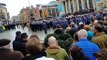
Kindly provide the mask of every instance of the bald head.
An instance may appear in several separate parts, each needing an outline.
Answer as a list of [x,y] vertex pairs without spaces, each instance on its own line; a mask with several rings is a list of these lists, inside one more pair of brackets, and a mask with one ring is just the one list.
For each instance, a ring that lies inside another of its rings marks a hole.
[[80,29],[82,30],[79,30],[77,34],[78,34],[78,38],[81,39],[86,39],[87,37],[87,31],[84,29]]
[[56,38],[54,36],[50,36],[52,37],[49,37],[48,42],[49,46],[53,46],[58,45]]

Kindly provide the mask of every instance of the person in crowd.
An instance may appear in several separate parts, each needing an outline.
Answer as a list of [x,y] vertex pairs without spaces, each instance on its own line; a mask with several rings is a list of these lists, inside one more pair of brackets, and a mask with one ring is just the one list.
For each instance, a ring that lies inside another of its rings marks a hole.
[[0,32],[3,32],[2,27],[2,21],[0,21]]
[[75,43],[79,41],[78,35],[77,32],[76,32],[73,37],[73,43]]
[[74,34],[78,31],[78,27],[75,27],[75,23],[74,25],[73,21],[71,25],[70,23],[71,29],[69,32],[69,34],[72,36],[70,37],[74,37]]
[[22,60],[23,56],[21,52],[16,51],[12,51],[10,48],[10,42],[12,42],[8,39],[0,39],[0,60]]
[[39,58],[43,56],[46,56],[45,49],[41,43],[40,44],[40,39],[37,37],[39,36],[33,35],[32,34],[28,40],[27,45],[26,43],[28,54],[31,54],[29,56],[25,56],[22,60],[33,60]]
[[104,22],[104,31],[107,35],[107,22]]
[[98,23],[99,24],[96,24],[93,29],[93,30],[95,34],[95,35],[92,40],[92,42],[93,42],[98,45],[101,49],[107,48],[107,36],[104,32],[103,26],[102,25]]
[[15,51],[19,49],[21,47],[18,47],[18,43],[21,39],[21,31],[17,31],[16,34],[15,40],[13,42],[13,50]]
[[47,25],[45,21],[44,20],[42,24],[43,28],[44,31],[46,35],[47,33],[47,29],[48,29]]
[[92,39],[94,35],[93,30],[92,32],[89,25],[85,25],[84,28],[87,32],[88,36],[87,37],[88,40],[92,40]]
[[94,58],[94,53],[98,52],[100,49],[97,45],[91,42],[87,39],[87,31],[84,29],[80,29],[82,30],[79,30],[77,34],[78,36],[79,41],[72,45],[80,47],[82,50],[85,56],[86,56],[90,59],[88,60],[96,60],[95,56]]
[[84,29],[84,25],[83,22],[80,22],[79,25],[78,30]]
[[84,55],[82,49],[77,46],[72,46],[74,47],[70,48],[69,53],[70,51],[70,60],[89,60],[89,58]]
[[41,57],[34,60],[54,60],[56,59],[44,57]]
[[14,46],[17,46],[14,48],[17,48],[16,51],[20,51],[25,57],[27,53],[26,49],[26,45],[28,37],[29,36],[25,33],[22,33],[21,35],[21,39],[19,41],[15,42],[14,41]]
[[58,45],[58,44],[55,37],[51,36],[48,40],[49,47],[46,49],[46,53],[47,57],[50,57],[55,59],[56,60],[68,60],[68,55],[66,51],[62,48],[59,46]]
[[64,29],[60,26],[62,25],[57,24],[55,28],[55,30],[60,29]]
[[96,53],[95,52],[95,56],[97,59],[95,60],[107,60],[107,49],[102,49],[102,50]]
[[70,30],[71,32],[71,27],[69,25],[65,30],[65,32],[69,34]]

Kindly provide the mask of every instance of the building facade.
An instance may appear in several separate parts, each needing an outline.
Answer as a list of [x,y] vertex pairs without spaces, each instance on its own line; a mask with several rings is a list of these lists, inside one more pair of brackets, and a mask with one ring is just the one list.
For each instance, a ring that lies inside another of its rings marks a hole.
[[81,10],[88,9],[96,9],[96,1],[94,0],[57,0],[58,4],[61,3],[62,5],[63,10],[62,8],[63,11],[61,12],[64,14],[68,13],[77,12]]
[[105,10],[103,9],[107,8],[107,0],[96,0],[96,6],[97,10]]
[[30,21],[30,18],[29,20],[30,16],[30,10],[29,12],[30,8],[28,7],[21,9],[20,14],[21,23],[26,23]]
[[40,14],[41,18],[52,17],[57,17],[59,15],[58,8],[58,4],[57,6],[56,1],[53,1],[48,4],[44,5],[38,4],[37,6],[39,9]]
[[4,20],[5,21],[9,20],[10,16],[8,10],[7,12],[6,4],[2,3],[0,3],[0,20]]
[[20,18],[22,23],[27,23],[31,21],[31,20],[35,20],[40,19],[40,15],[38,7],[36,7],[30,6],[32,7],[28,7],[21,9],[20,14]]

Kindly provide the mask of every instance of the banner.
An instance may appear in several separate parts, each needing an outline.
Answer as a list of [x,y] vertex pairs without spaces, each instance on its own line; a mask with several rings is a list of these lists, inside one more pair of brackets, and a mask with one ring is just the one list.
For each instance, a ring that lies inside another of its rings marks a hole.
[[58,5],[58,11],[61,12],[62,12],[63,8],[62,10],[62,4],[60,2]]
[[102,2],[102,0],[96,0],[97,3]]

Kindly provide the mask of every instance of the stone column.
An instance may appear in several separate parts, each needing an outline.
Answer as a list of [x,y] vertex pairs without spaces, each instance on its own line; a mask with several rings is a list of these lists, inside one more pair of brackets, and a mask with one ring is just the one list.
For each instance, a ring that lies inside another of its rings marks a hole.
[[93,9],[96,9],[96,4],[95,0],[92,0],[93,4]]
[[74,0],[72,0],[73,6],[73,12],[76,12],[77,7],[76,6],[76,1]]
[[66,1],[63,1],[62,4],[62,10],[63,8],[62,14],[65,14],[65,7],[64,2]]
[[69,6],[69,13],[71,13],[71,2],[72,1],[68,0]]
[[85,1],[83,0],[81,0],[82,6],[83,11],[85,8]]
[[77,6],[77,11],[81,10],[79,8],[79,2],[80,1],[76,0],[76,5],[77,3],[76,8]]
[[71,14],[73,11],[73,3],[72,2],[74,1],[70,0],[71,4]]
[[67,1],[65,1],[65,5],[66,13],[68,13],[68,10]]
[[87,4],[88,10],[90,8],[89,4],[89,0],[87,0]]

